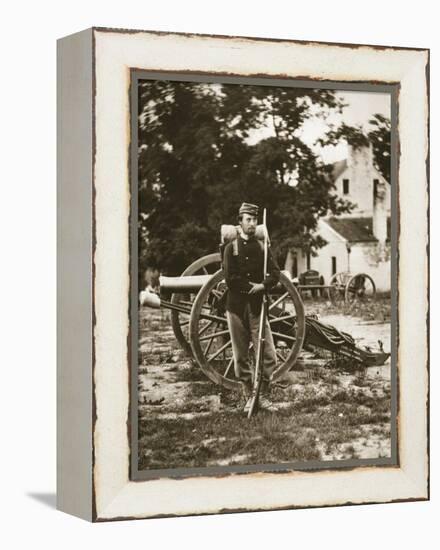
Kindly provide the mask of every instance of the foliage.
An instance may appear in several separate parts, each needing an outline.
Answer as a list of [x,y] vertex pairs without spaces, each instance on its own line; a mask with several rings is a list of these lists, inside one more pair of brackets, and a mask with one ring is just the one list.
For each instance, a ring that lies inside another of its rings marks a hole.
[[337,215],[349,210],[351,205],[335,196],[328,168],[301,138],[303,125],[314,117],[326,117],[333,112],[340,112],[343,106],[333,91],[302,88],[209,84],[159,81],[144,81],[139,87],[139,211],[140,267],[157,266],[165,273],[172,275],[180,274],[187,265],[197,258],[218,249],[220,224],[236,222],[238,206],[244,201],[264,205],[268,210],[268,222],[275,253],[282,264],[289,248],[295,246],[312,251],[326,243],[314,232],[318,218],[330,212]]
[[389,119],[380,114],[376,114],[368,122],[371,128],[367,133],[361,125],[353,126],[347,125],[343,123],[337,128],[332,130],[316,141],[322,146],[335,145],[341,141],[345,141],[354,148],[358,148],[367,147],[371,145],[373,149],[373,161],[377,170],[381,173],[386,180],[390,183],[391,173],[391,123]]
[[361,125],[352,126],[342,123],[338,128],[330,131],[322,138],[318,139],[318,143],[322,146],[333,145],[337,145],[340,141],[344,140],[355,149],[369,146],[370,142]]
[[369,122],[374,128],[367,134],[372,144],[373,149],[374,161],[377,168],[388,182],[391,182],[391,123],[389,119],[377,113]]

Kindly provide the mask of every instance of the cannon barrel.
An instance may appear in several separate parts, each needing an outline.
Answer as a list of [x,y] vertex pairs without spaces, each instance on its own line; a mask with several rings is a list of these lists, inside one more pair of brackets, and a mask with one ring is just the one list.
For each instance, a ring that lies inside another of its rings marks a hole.
[[[171,309],[178,309],[163,299],[164,295],[176,293],[177,294],[188,294],[193,293],[197,294],[200,290],[211,278],[212,274],[206,274],[202,275],[195,275],[171,277],[167,276],[159,276],[160,296],[152,292],[145,290],[140,293],[140,304],[152,308],[156,308],[165,307]],[[281,284],[272,291],[282,291]],[[290,273],[283,271],[284,274],[290,278]],[[321,285],[315,285],[313,288],[321,288]],[[302,285],[295,285],[302,289]],[[306,288],[311,288],[313,287],[303,287]]]
[[209,275],[201,275],[174,277],[160,276],[159,280],[160,286],[160,296],[154,292],[147,289],[140,292],[139,299],[141,305],[152,308],[157,308],[164,307],[169,309],[173,309],[186,313],[190,313],[187,307],[183,307],[184,311],[182,311],[182,307],[174,305],[172,303],[165,300],[163,295],[176,293],[181,294],[198,293],[202,286],[213,276],[208,274]]
[[175,277],[160,276],[160,287],[161,295],[163,292],[170,293],[196,293],[201,289],[212,276],[208,274],[206,275],[198,275]]
[[[213,274],[207,274],[203,275],[195,275],[175,277],[160,276],[159,280],[160,290],[161,293],[196,293],[212,278]],[[287,270],[282,272],[290,279],[291,277]]]

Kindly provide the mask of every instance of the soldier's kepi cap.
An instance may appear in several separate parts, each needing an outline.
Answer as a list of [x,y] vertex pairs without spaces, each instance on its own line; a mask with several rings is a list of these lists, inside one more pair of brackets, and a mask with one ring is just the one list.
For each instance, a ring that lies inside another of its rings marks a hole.
[[244,202],[243,202],[239,209],[239,215],[246,214],[248,214],[252,216],[258,216],[258,213],[259,209],[257,205],[252,204]]

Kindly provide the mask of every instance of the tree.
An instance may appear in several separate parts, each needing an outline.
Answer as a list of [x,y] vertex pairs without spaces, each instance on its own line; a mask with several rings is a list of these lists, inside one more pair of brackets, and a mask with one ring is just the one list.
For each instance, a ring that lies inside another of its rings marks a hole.
[[204,254],[211,243],[207,236],[208,203],[207,191],[210,183],[216,176],[217,156],[214,145],[218,139],[219,127],[215,117],[216,103],[208,88],[198,84],[174,83],[162,81],[154,81],[141,84],[139,92],[140,118],[139,133],[139,202],[140,242],[147,241],[147,247],[140,247],[140,266],[153,265],[176,275],[189,259],[188,249],[192,257]]
[[343,123],[336,129],[330,131],[324,137],[319,139],[318,142],[321,146],[336,145],[342,141],[346,141],[350,145],[356,148],[372,146],[373,150],[373,161],[376,168],[388,182],[390,182],[391,160],[391,123],[389,119],[380,114],[376,114],[368,122],[371,127],[370,131],[365,130],[362,125],[352,126]]
[[268,223],[276,253],[282,263],[288,249],[295,245],[312,251],[324,243],[314,232],[319,217],[329,212],[336,215],[348,210],[350,205],[336,197],[328,169],[302,139],[303,124],[314,116],[326,117],[330,113],[342,110],[342,105],[332,91],[300,88],[238,85],[215,85],[179,82],[146,81],[139,86],[139,223],[141,268],[147,265],[157,266],[167,274],[178,275],[192,260],[218,249],[220,224],[235,223],[238,206],[243,201],[264,205],[269,213]]
[[369,122],[373,128],[368,134],[369,139],[373,147],[373,151],[375,167],[378,169],[386,180],[391,184],[391,121],[386,117],[380,114],[376,114]]

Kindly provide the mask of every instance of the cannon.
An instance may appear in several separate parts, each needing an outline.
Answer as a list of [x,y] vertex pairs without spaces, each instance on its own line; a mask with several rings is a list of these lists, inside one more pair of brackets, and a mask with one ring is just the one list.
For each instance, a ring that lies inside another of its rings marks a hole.
[[335,304],[344,302],[349,304],[355,302],[366,302],[375,298],[376,294],[376,287],[374,281],[371,276],[365,273],[361,273],[353,274],[347,271],[345,272],[339,272],[333,275],[329,282],[328,289],[330,300]]
[[[145,291],[140,293],[140,305],[171,310],[172,327],[177,340],[185,352],[193,357],[206,376],[215,383],[232,390],[240,390],[242,384],[234,378],[232,346],[228,328],[223,298],[226,288],[219,252],[198,259],[187,268],[180,277],[160,277],[160,295]],[[306,316],[300,290],[295,286],[287,273],[281,271],[279,283],[268,294],[268,314],[278,360],[278,365],[273,374],[273,383],[281,378],[294,366],[303,347],[317,347],[342,356],[350,358],[360,366],[382,365],[390,355],[381,349],[375,351],[358,347],[351,336],[319,321],[313,316]]]
[[335,273],[330,279],[329,284],[325,284],[322,276],[315,270],[308,270],[300,275],[297,282],[294,283],[301,293],[309,292],[314,296],[318,294],[328,298],[333,304],[337,305],[357,303],[361,305],[375,299],[376,295],[376,287],[374,281],[371,276],[365,273],[358,273],[354,274],[347,271]]

